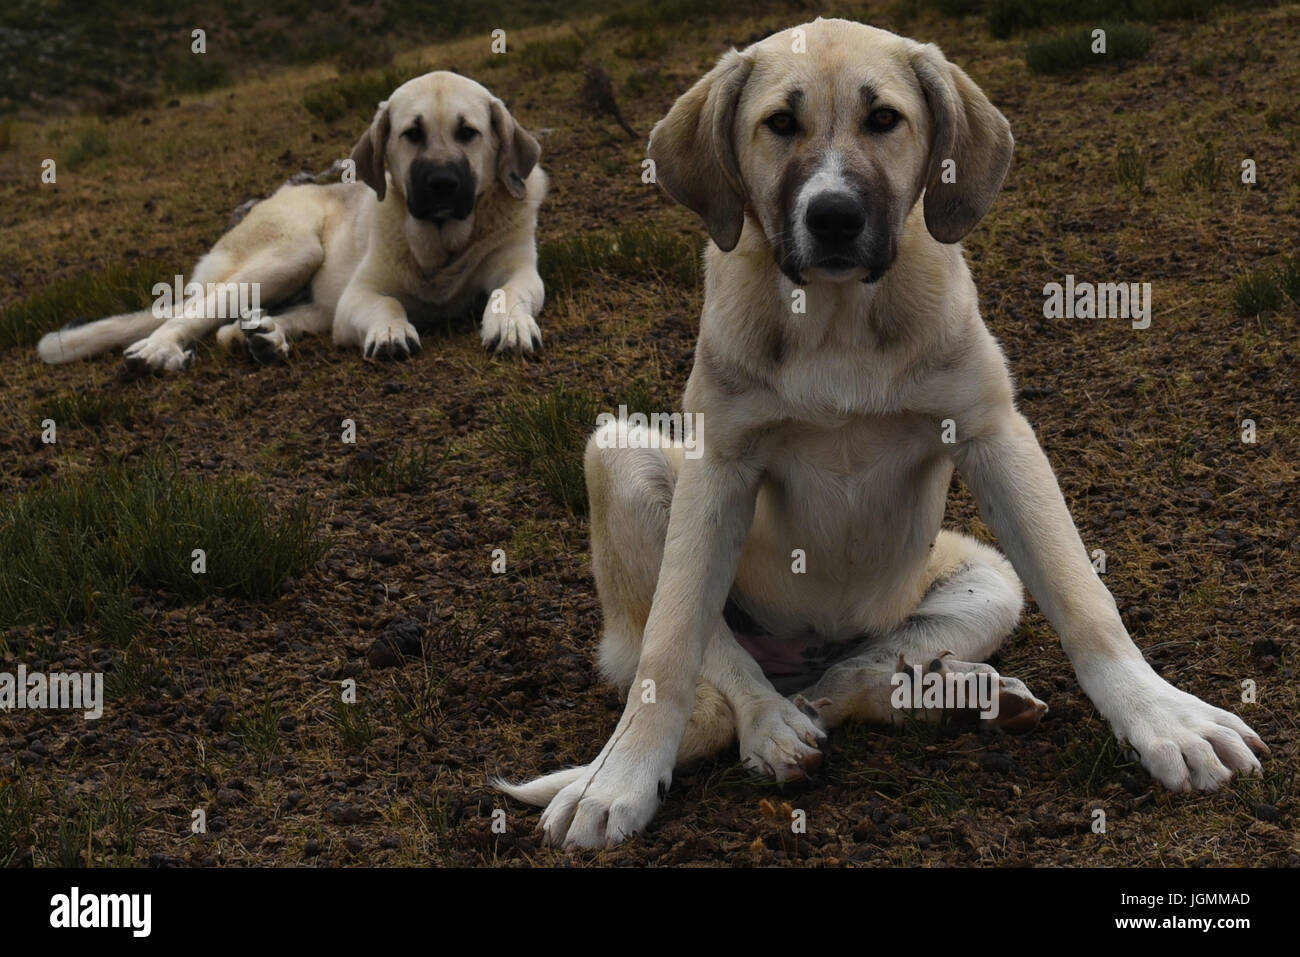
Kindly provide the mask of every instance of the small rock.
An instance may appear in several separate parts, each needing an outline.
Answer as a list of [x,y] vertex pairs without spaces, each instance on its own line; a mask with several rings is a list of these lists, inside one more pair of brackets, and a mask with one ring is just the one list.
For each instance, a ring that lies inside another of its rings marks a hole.
[[1267,657],[1278,658],[1282,658],[1282,647],[1280,643],[1274,639],[1262,637],[1254,641],[1252,647],[1252,656],[1258,658],[1263,658]]
[[1279,809],[1272,805],[1260,803],[1254,806],[1253,811],[1258,820],[1276,823],[1282,818]]
[[324,807],[324,814],[335,823],[346,825],[351,825],[359,823],[361,819],[360,811],[354,805],[344,802],[331,802]]

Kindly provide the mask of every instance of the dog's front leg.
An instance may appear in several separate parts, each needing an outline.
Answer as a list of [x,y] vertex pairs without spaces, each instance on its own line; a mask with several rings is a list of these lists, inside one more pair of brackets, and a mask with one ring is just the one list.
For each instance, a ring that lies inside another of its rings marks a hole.
[[336,345],[362,348],[365,357],[404,360],[421,350],[419,334],[408,319],[406,309],[398,299],[383,293],[366,281],[363,266],[358,275],[353,277],[341,296],[336,311],[333,326],[333,337]]
[[520,351],[528,354],[540,350],[542,343],[541,332],[536,319],[544,303],[544,287],[536,266],[536,252],[531,240],[527,243],[508,247],[496,253],[487,269],[488,301],[482,316],[481,339],[484,348],[490,352]]
[[541,826],[549,843],[584,848],[611,846],[646,827],[670,784],[677,751],[694,706],[696,686],[706,647],[734,579],[741,552],[753,515],[760,470],[751,463],[713,458],[707,451],[700,459],[684,461],[673,498],[660,573],[645,630],[636,677],[631,686],[625,710],[608,743],[584,773],[555,796],[542,816]]
[[1268,751],[1259,736],[1238,717],[1173,687],[1155,673],[1129,637],[1113,599],[1092,568],[1051,469],[1026,419],[1010,408],[985,434],[960,444],[955,458],[986,519],[1031,594],[1058,633],[1084,690],[1111,725],[1118,740],[1132,748],[1151,775],[1173,791],[1218,789],[1236,773],[1258,772],[1261,765],[1251,750]]

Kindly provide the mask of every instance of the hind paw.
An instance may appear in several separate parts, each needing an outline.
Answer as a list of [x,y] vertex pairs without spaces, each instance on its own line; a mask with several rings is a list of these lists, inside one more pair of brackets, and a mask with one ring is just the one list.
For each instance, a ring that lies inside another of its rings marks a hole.
[[151,338],[146,338],[131,345],[125,351],[123,357],[128,375],[137,376],[184,370],[192,363],[195,353],[192,348],[187,349],[174,342],[165,340],[157,341]]
[[289,340],[274,319],[268,316],[254,316],[250,322],[241,324],[245,346],[250,357],[259,364],[275,364],[287,361],[290,351]]
[[953,708],[951,702],[946,703],[951,709],[947,716],[949,721],[959,724],[978,722],[981,727],[1011,734],[1024,734],[1034,729],[1049,709],[1047,704],[1033,695],[1021,680],[1000,675],[990,664],[958,661],[945,654],[933,660],[927,670],[932,673],[956,675],[968,679],[975,675],[976,683],[972,690],[979,694],[987,690],[987,700],[962,708]]

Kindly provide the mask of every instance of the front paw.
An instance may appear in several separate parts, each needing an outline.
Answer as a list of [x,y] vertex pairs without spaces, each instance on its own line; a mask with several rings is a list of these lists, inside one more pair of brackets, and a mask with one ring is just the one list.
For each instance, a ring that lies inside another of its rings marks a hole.
[[131,345],[124,351],[123,357],[127,374],[131,376],[138,376],[183,370],[190,365],[194,357],[194,349],[184,349],[177,343],[167,340],[156,340],[147,337]]
[[739,717],[738,734],[742,764],[751,770],[771,776],[779,783],[806,779],[821,763],[823,756],[820,746],[827,736],[817,711],[822,702],[811,703],[799,694],[792,699],[777,697],[761,702]]
[[1150,774],[1172,792],[1215,791],[1237,774],[1259,774],[1262,767],[1254,752],[1268,753],[1266,745],[1252,729],[1235,715],[1181,691],[1154,674],[1114,685],[1097,705],[1109,717],[1117,740],[1132,750]]
[[626,769],[615,763],[612,755],[609,761],[594,761],[580,777],[561,790],[551,801],[543,813],[539,824],[545,843],[567,849],[612,848],[632,835],[641,832],[649,824],[669,786],[671,771],[660,777],[646,772],[644,763]]
[[520,306],[508,313],[494,312],[490,305],[482,318],[481,341],[486,351],[499,353],[511,350],[517,350],[527,355],[540,351],[542,344],[540,328],[534,318]]
[[372,327],[366,336],[363,346],[364,355],[368,358],[403,361],[422,350],[418,333],[410,323],[404,320],[386,319]]

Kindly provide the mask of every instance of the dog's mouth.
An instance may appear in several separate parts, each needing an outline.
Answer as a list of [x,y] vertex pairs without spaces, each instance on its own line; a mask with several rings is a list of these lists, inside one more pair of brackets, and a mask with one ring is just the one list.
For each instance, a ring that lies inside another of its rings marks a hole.
[[410,168],[406,203],[409,214],[416,219],[441,226],[452,221],[464,221],[474,212],[476,197],[475,178],[464,160],[450,163],[416,160]]
[[844,255],[833,255],[820,258],[808,263],[796,263],[778,256],[778,263],[783,273],[798,285],[805,285],[810,281],[848,282],[857,280],[865,284],[874,284],[884,276],[890,266],[864,262]]
[[408,211],[413,218],[440,226],[453,221],[462,221],[469,218],[473,211],[472,203],[466,208],[465,204],[453,203],[443,203],[429,204],[421,202],[415,197],[411,195],[408,199],[407,205]]

